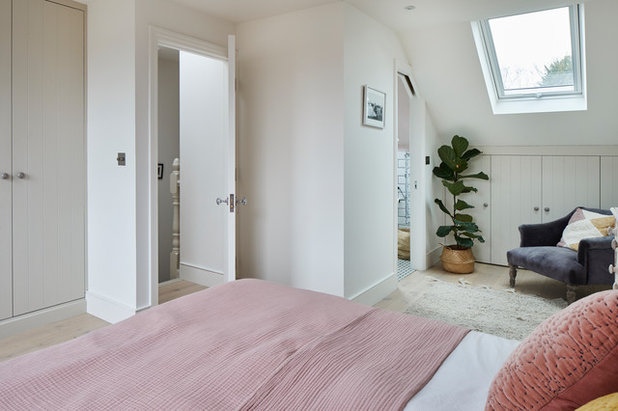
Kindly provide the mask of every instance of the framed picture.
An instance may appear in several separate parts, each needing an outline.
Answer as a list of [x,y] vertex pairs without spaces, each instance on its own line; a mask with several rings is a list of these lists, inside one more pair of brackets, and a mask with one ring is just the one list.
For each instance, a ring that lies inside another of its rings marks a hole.
[[159,180],[163,179],[163,176],[164,164],[160,163],[158,163],[158,178]]
[[380,128],[384,128],[385,124],[385,110],[386,94],[382,92],[365,85],[364,88],[364,98],[363,125]]

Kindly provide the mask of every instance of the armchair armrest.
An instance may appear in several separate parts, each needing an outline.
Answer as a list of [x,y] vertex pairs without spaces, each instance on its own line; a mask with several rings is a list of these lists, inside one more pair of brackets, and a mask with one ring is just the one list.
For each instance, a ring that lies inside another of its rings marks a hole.
[[[586,268],[589,262],[588,259],[592,250],[601,250],[607,252],[608,259],[611,263],[611,259],[613,259],[614,252],[611,246],[612,241],[614,238],[614,236],[607,236],[603,237],[587,238],[580,241],[578,250],[577,261]],[[603,257],[605,254],[603,252]]]
[[525,224],[519,226],[520,235],[521,239],[520,243],[520,247],[551,246],[555,246],[560,241],[563,232],[570,219],[571,215],[569,215],[560,219],[546,223],[538,224]]

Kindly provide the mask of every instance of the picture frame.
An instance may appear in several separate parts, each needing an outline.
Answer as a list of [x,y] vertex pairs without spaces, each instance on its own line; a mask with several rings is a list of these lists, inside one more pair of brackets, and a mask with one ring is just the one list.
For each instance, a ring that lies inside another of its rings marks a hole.
[[385,125],[385,113],[386,93],[380,91],[365,85],[363,88],[363,125],[383,129]]
[[163,163],[158,163],[158,167],[157,170],[158,174],[158,178],[159,180],[163,179],[164,165]]

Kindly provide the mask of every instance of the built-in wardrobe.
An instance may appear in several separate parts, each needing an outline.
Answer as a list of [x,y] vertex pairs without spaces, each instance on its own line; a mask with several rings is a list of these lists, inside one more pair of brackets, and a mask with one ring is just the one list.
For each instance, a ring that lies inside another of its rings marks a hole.
[[49,312],[77,302],[83,302],[85,287],[85,238],[86,198],[84,56],[85,6],[70,1],[20,0],[0,0],[0,327],[24,317],[32,318],[38,312]]

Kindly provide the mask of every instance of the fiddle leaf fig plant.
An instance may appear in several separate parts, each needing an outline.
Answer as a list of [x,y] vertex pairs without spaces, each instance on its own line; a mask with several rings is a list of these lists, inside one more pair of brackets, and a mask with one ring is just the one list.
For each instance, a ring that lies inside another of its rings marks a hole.
[[435,202],[438,206],[452,220],[452,225],[439,226],[436,234],[440,237],[445,237],[452,233],[457,244],[449,248],[467,249],[473,246],[475,240],[484,243],[481,231],[471,216],[464,211],[475,207],[458,197],[465,194],[478,192],[477,188],[469,185],[466,180],[473,179],[489,180],[488,175],[483,172],[472,174],[465,174],[471,160],[482,153],[476,149],[468,149],[469,143],[466,138],[456,135],[452,138],[451,146],[443,145],[438,150],[438,154],[441,160],[440,166],[433,169],[433,174],[442,180],[442,184],[446,187],[449,193],[453,198],[451,211],[442,200],[436,198]]

